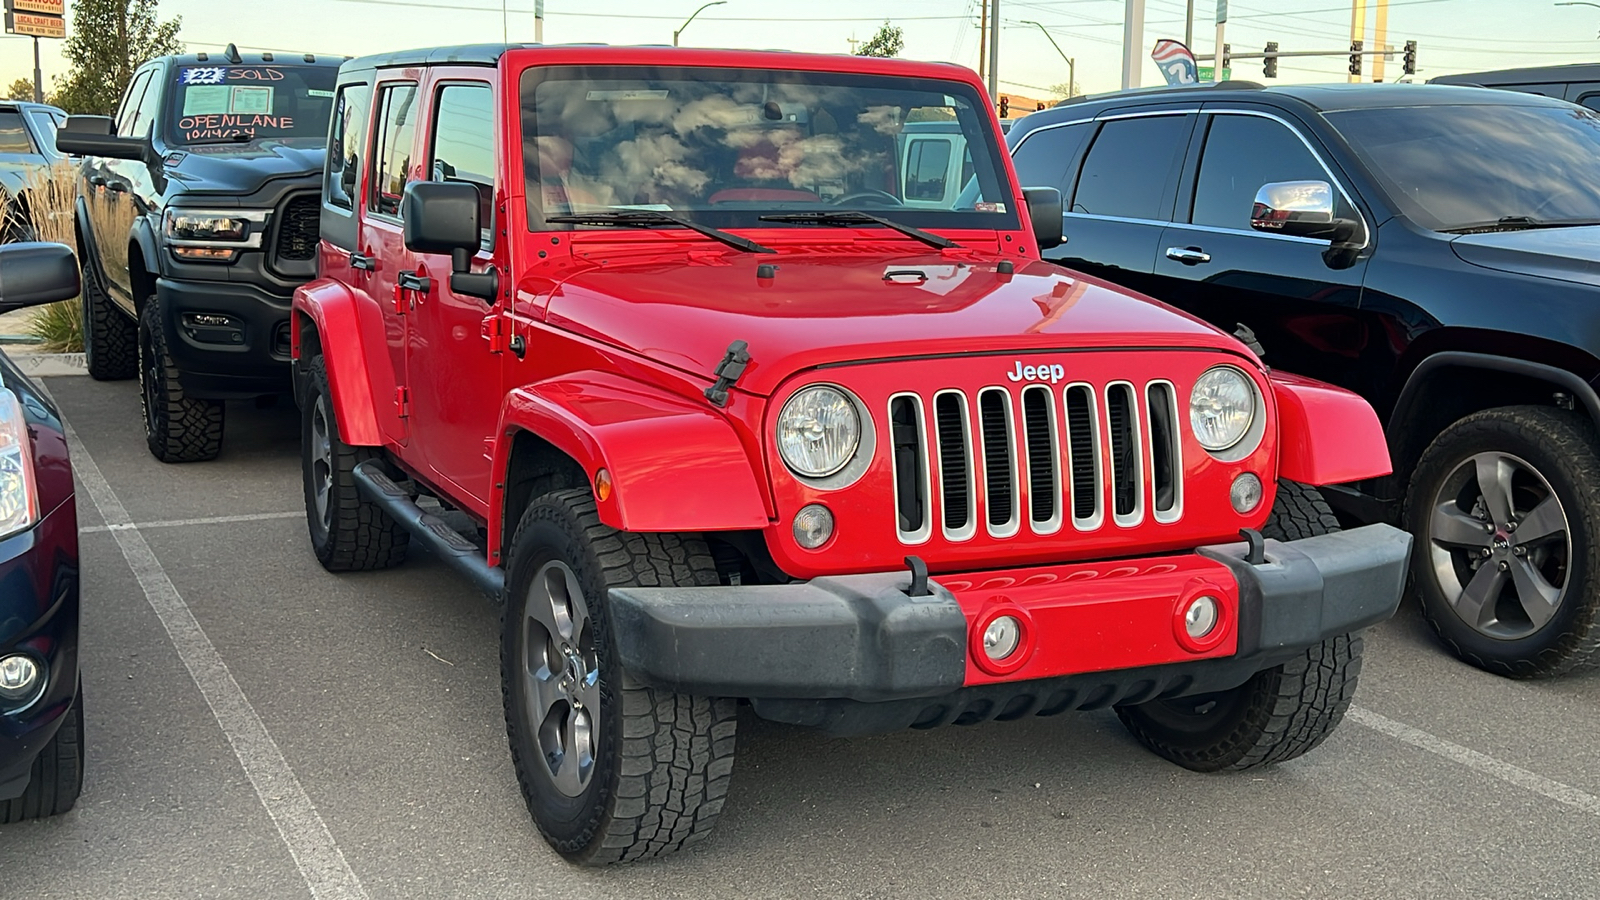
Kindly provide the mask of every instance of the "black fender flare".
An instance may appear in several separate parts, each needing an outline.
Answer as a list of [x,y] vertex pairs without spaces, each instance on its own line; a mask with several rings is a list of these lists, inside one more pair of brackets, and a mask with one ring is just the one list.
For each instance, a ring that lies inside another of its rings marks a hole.
[[130,233],[130,242],[139,247],[146,272],[152,277],[152,281],[161,275],[161,260],[158,254],[155,228],[151,225],[149,214],[136,219]]
[[94,267],[96,276],[100,278],[102,285],[106,283],[106,274],[103,268],[101,256],[98,251],[98,241],[92,227],[92,220],[89,215],[85,199],[81,193],[75,198],[75,221],[79,244],[77,248],[81,265],[90,265]]
[[1471,368],[1505,372],[1533,378],[1551,383],[1571,393],[1575,401],[1582,406],[1596,426],[1600,428],[1600,395],[1590,383],[1568,370],[1521,359],[1466,351],[1441,351],[1426,358],[1410,373],[1389,417],[1389,423],[1406,421],[1413,412],[1412,408],[1426,378],[1436,369],[1455,367]]

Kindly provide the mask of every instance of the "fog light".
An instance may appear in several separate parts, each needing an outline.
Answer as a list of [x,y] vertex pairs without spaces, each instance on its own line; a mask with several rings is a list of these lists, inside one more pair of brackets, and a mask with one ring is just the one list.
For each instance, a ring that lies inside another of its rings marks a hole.
[[42,668],[30,656],[18,654],[0,658],[0,700],[15,702],[20,701],[31,701],[42,687]]
[[1005,659],[1017,650],[1021,637],[1021,625],[1015,617],[1007,615],[996,617],[987,627],[983,636],[983,649],[989,659],[997,661]]
[[1186,630],[1189,636],[1198,640],[1210,634],[1215,627],[1218,620],[1218,603],[1215,597],[1203,595],[1191,601],[1185,613],[1184,620]]
[[797,513],[793,521],[793,534],[798,544],[807,550],[816,549],[828,541],[834,530],[834,520],[830,511],[824,505],[812,504],[804,507]]
[[1255,474],[1247,472],[1238,476],[1232,484],[1230,491],[1230,500],[1233,507],[1239,514],[1245,514],[1255,510],[1262,500],[1263,493],[1262,482]]

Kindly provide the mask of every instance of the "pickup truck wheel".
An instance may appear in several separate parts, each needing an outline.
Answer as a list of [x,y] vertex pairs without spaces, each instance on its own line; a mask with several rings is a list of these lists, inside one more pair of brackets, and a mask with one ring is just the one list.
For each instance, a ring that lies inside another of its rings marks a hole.
[[1411,575],[1426,619],[1449,649],[1466,662],[1495,673],[1520,678],[1555,676],[1600,659],[1600,546],[1600,460],[1594,426],[1580,413],[1543,406],[1518,406],[1486,410],[1457,421],[1438,436],[1418,461],[1406,496],[1405,525],[1417,537]]
[[[1364,645],[1359,635],[1346,635],[1325,641],[1287,663],[1259,672],[1238,689],[1117,707],[1118,716],[1136,740],[1160,756],[1183,767],[1199,771],[1245,769],[1295,758],[1316,747],[1339,724],[1355,692]],[[1307,484],[1280,480],[1276,500],[1261,533],[1268,538],[1289,541],[1340,531],[1336,516],[1317,490]]]
[[94,265],[86,260],[81,266],[81,298],[86,369],[94,380],[123,380],[134,377],[138,373],[137,324],[116,307],[100,282]]
[[9,800],[0,800],[0,824],[59,815],[72,809],[81,793],[84,764],[82,690],[80,684],[78,697],[54,736],[33,763],[29,783],[22,796]]
[[185,397],[175,364],[167,350],[159,301],[153,297],[147,299],[141,312],[138,328],[138,354],[141,400],[148,446],[154,457],[167,464],[213,460],[220,452],[224,428],[224,406],[223,401]]
[[674,535],[622,533],[601,524],[589,491],[578,489],[549,493],[533,501],[522,516],[512,544],[502,621],[501,666],[507,729],[514,763],[528,808],[541,834],[564,858],[585,865],[602,865],[663,855],[693,844],[708,833],[722,808],[730,780],[735,748],[736,709],[734,700],[681,695],[637,683],[617,665],[607,606],[609,588],[627,585],[714,585],[719,582],[709,550],[701,539]]
[[409,543],[409,532],[379,507],[359,494],[352,471],[362,462],[383,456],[378,448],[350,446],[342,441],[334,412],[324,358],[319,353],[311,362],[305,388],[306,394],[302,408],[302,464],[308,527],[314,552],[325,569],[335,572],[385,569],[405,561]]

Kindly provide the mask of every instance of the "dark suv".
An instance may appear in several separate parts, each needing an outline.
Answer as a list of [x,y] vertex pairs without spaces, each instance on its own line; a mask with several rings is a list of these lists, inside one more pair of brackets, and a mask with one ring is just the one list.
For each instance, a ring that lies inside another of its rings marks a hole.
[[1058,187],[1064,196],[1064,244],[1045,252],[1050,260],[1146,292],[1250,339],[1269,365],[1351,388],[1369,399],[1386,423],[1395,475],[1325,490],[1335,506],[1358,518],[1401,520],[1417,537],[1412,576],[1428,620],[1455,653],[1490,671],[1523,677],[1558,674],[1595,657],[1600,637],[1600,472],[1595,424],[1600,411],[1600,153],[1600,117],[1584,108],[1538,96],[1475,88],[1417,85],[1261,86],[1228,82],[1218,87],[1155,90],[1091,98],[1029,115],[1007,136],[1022,184]]
[[139,376],[150,452],[167,463],[212,459],[221,449],[225,400],[254,398],[288,392],[290,385],[288,318],[292,290],[317,273],[318,187],[339,58],[264,53],[246,58],[231,46],[221,55],[198,54],[158,58],[137,69],[114,117],[73,116],[56,136],[59,150],[84,156],[76,214],[78,244],[83,265],[85,340],[88,372],[101,381]]
[[1535,94],[1569,101],[1591,109],[1600,110],[1600,63],[1579,63],[1553,66],[1531,67],[1449,75],[1430,79],[1429,83],[1489,87]]

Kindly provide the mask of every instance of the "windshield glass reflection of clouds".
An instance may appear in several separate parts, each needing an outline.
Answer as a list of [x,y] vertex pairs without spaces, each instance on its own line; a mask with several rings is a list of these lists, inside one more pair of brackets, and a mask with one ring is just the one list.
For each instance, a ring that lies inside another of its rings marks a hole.
[[1600,116],[1580,108],[1483,105],[1349,110],[1326,114],[1408,216],[1424,227],[1439,231],[1494,223],[1506,217],[1528,217],[1542,222],[1600,221]]
[[[531,227],[543,229],[545,217],[625,210],[669,211],[706,224],[776,227],[758,220],[759,214],[790,210],[858,209],[924,226],[1003,228],[1016,221],[983,119],[988,112],[973,91],[957,82],[928,89],[925,82],[835,74],[634,67],[618,69],[532,69],[523,77],[522,98],[528,209]],[[979,190],[962,198],[961,187],[975,175]]]

